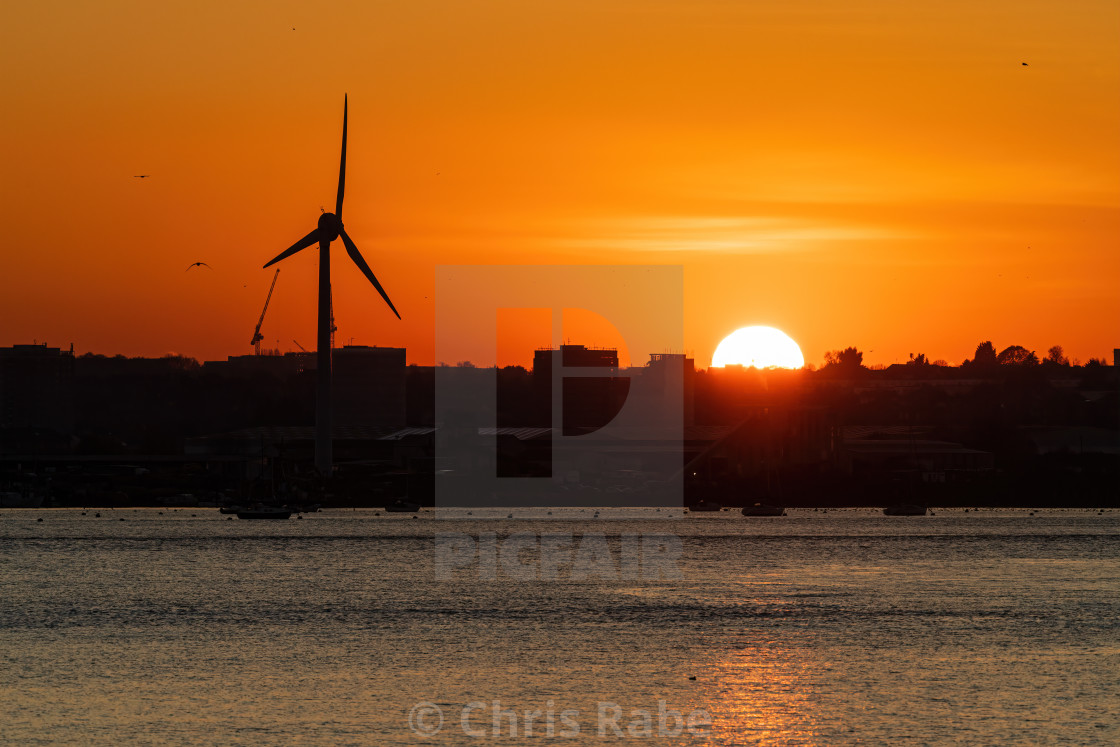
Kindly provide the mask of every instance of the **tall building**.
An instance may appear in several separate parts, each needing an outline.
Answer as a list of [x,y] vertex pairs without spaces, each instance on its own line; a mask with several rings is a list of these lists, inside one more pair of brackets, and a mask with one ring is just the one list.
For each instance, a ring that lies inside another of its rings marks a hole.
[[[599,428],[611,421],[625,402],[630,384],[629,378],[618,376],[618,349],[600,348],[588,348],[583,345],[564,344],[557,349],[539,349],[534,352],[533,377],[534,404],[530,425],[562,427],[565,435],[575,435],[583,430]],[[602,375],[584,376],[563,376],[560,387],[562,407],[560,422],[554,422],[552,409],[554,365],[558,362],[563,369],[602,369]]]
[[572,344],[565,344],[560,346],[559,350],[552,348],[537,349],[534,353],[533,373],[551,371],[552,363],[556,356],[560,355],[561,365],[568,367],[601,367],[617,369],[619,365],[617,349],[607,348],[588,348],[584,345]]
[[74,350],[64,351],[58,348],[48,348],[45,343],[0,348],[0,427],[15,429],[29,428],[49,430],[62,434],[71,434],[74,429]]
[[249,377],[263,374],[275,376],[279,378],[287,378],[316,368],[316,358],[314,353],[304,352],[288,352],[281,355],[272,354],[228,356],[226,361],[208,361],[203,364],[203,371],[229,377]]
[[333,421],[336,426],[363,425],[402,428],[406,425],[406,348],[357,346],[348,345],[334,350],[332,357],[332,387]]
[[694,403],[695,381],[695,360],[683,354],[671,353],[650,353],[650,360],[641,376],[659,387],[664,396],[669,396],[679,390],[683,407],[683,425],[688,426],[695,424]]

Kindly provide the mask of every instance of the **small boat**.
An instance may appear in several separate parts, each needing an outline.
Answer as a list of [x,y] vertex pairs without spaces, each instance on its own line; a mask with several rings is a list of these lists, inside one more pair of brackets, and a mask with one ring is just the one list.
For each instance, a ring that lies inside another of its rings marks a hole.
[[755,503],[754,505],[742,508],[741,515],[754,517],[765,516],[785,516],[786,512],[784,507]]
[[38,508],[44,503],[44,496],[31,493],[18,492],[12,491],[4,491],[0,493],[0,508]]
[[298,503],[296,504],[290,504],[290,509],[291,507],[295,513],[312,513],[320,511],[322,505],[318,503]]
[[252,508],[239,510],[235,513],[239,519],[266,519],[285,520],[290,518],[292,513],[289,509],[272,506],[259,506]]
[[688,506],[688,510],[691,512],[717,512],[722,510],[722,506],[719,504],[711,501],[701,500]]
[[225,504],[219,507],[219,514],[236,514],[240,512],[245,509],[241,505],[235,504]]
[[385,506],[384,511],[391,513],[416,513],[421,510],[419,505],[399,499],[398,499]]
[[927,513],[927,507],[910,504],[896,504],[883,509],[884,515],[891,516],[925,516]]

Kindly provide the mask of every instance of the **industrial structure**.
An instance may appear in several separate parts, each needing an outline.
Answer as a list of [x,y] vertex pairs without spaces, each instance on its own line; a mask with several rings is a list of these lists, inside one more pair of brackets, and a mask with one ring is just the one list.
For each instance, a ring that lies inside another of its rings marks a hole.
[[258,321],[252,338],[250,344],[254,346],[256,355],[260,355],[261,351],[260,344],[263,339],[261,331],[267,309],[273,293],[280,270],[278,267],[272,280],[265,303]]
[[319,218],[317,227],[286,250],[264,265],[266,268],[316,243],[320,250],[319,262],[316,421],[316,467],[323,477],[329,477],[332,472],[331,424],[332,420],[331,387],[331,353],[333,345],[333,304],[330,279],[330,244],[337,238],[341,238],[351,259],[374,286],[399,320],[400,315],[354,243],[345,231],[342,217],[345,183],[348,99],[344,97],[344,114],[339,179],[334,213],[323,212]]

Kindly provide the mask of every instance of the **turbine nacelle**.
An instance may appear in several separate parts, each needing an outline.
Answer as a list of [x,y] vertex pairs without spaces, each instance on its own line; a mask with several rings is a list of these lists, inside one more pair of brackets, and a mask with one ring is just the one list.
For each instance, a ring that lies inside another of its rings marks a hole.
[[343,228],[342,223],[338,216],[333,213],[322,213],[318,220],[318,228],[320,241],[324,240],[330,242],[338,238]]

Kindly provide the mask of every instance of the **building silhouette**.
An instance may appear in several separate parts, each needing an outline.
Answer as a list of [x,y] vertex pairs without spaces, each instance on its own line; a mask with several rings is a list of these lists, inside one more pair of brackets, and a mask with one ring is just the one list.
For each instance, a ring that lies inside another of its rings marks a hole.
[[695,360],[683,354],[671,353],[652,353],[646,367],[641,373],[642,378],[648,380],[650,386],[656,386],[664,390],[674,388],[681,393],[683,401],[683,425],[687,427],[695,424],[695,405],[694,401],[696,384]]
[[74,375],[75,367],[73,351],[47,347],[45,343],[0,348],[0,429],[42,429],[68,435],[74,431]]
[[348,345],[334,351],[332,356],[333,422],[339,426],[360,425],[402,428],[407,424],[406,409],[406,348]]
[[[558,349],[548,348],[535,350],[532,374],[534,400],[532,410],[534,422],[518,424],[551,427],[554,423],[562,428],[565,435],[575,435],[584,431],[600,428],[613,419],[625,402],[629,390],[630,378],[619,375],[618,349],[606,348],[589,348],[583,345],[565,344]],[[561,412],[553,413],[554,376],[558,367],[561,380]],[[593,369],[592,375],[587,375],[578,369]]]
[[261,375],[268,375],[285,378],[316,369],[316,357],[314,353],[304,352],[287,352],[281,355],[268,354],[228,356],[225,361],[207,361],[203,363],[203,371],[221,376],[246,378]]

